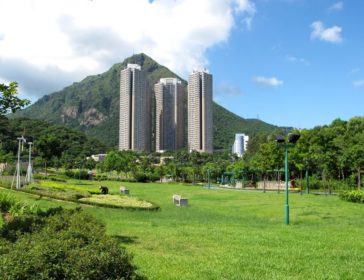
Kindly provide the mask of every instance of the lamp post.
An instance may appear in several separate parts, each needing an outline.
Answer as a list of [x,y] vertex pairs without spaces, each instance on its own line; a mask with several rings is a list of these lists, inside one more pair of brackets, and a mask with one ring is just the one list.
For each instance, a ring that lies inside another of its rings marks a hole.
[[28,142],[29,147],[29,151],[28,166],[26,175],[25,180],[26,183],[31,183],[33,182],[32,169],[31,155],[32,149],[32,144],[33,144],[32,142]]
[[289,134],[288,135],[288,144],[286,141],[284,137],[280,135],[276,135],[276,142],[281,146],[284,148],[285,156],[285,224],[289,226],[289,201],[288,176],[289,172],[288,167],[288,148],[293,147],[300,137],[300,135],[291,133]]
[[23,143],[26,143],[26,139],[22,136],[17,138],[18,142],[18,148],[17,159],[16,170],[14,178],[12,183],[11,188],[11,190],[15,179],[16,185],[16,189],[20,189],[21,187],[21,183],[20,172],[21,174],[20,165],[20,158],[21,148]]

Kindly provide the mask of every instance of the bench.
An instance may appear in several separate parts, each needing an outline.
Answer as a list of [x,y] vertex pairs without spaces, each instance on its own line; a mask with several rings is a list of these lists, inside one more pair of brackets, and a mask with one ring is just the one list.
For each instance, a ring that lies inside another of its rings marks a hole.
[[120,187],[120,193],[122,194],[129,195],[129,189],[125,188],[127,187],[121,186]]
[[182,196],[181,195],[177,195],[175,193],[172,197],[172,201],[174,205],[179,206],[187,206],[188,204],[188,199],[186,198],[182,198]]

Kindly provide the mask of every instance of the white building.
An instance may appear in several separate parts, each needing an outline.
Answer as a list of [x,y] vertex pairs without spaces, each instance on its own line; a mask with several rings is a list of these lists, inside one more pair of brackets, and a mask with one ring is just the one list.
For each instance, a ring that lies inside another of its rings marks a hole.
[[120,72],[120,111],[119,134],[119,150],[123,150],[146,151],[150,150],[150,130],[151,126],[150,101],[150,97],[147,92],[146,75],[144,71],[142,70],[140,65],[134,64],[128,64],[126,68]]
[[247,147],[249,139],[249,136],[242,133],[237,133],[239,134],[235,134],[235,139],[234,143],[232,147],[232,153],[237,155],[238,157],[242,157],[245,152],[247,151]]
[[187,106],[188,114],[188,147],[189,151],[207,152],[212,153],[213,151],[213,105],[212,101],[213,91],[212,75],[205,70],[200,71],[195,70],[189,75],[188,84],[188,102]]

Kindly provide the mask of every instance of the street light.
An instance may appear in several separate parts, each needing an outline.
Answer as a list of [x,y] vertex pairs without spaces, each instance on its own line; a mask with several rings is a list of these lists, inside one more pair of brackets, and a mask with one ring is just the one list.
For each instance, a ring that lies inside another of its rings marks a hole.
[[207,170],[208,178],[208,189],[212,188],[211,187],[210,178],[210,169]]
[[288,135],[288,139],[287,143],[283,135],[276,135],[275,139],[279,146],[284,147],[285,151],[285,224],[288,225],[289,223],[289,209],[288,188],[288,148],[293,147],[300,137],[300,135],[291,133],[289,134]]
[[21,183],[20,172],[21,174],[20,159],[21,148],[24,142],[25,143],[26,143],[26,139],[22,136],[17,138],[18,142],[18,149],[17,158],[16,171],[14,175],[14,177],[11,186],[11,190],[13,187],[14,179],[16,182],[16,189],[20,189],[21,187]]
[[32,147],[33,143],[32,142],[28,142],[29,147],[29,151],[28,166],[26,175],[25,180],[26,183],[32,183],[33,181],[32,168],[31,155],[32,151]]

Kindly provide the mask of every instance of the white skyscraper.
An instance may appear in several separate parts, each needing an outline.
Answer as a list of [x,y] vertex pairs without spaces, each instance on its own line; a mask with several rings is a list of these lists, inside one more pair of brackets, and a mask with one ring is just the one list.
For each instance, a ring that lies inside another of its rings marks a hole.
[[155,136],[156,150],[157,152],[165,150],[176,150],[183,147],[183,139],[184,123],[183,119],[184,101],[184,92],[182,82],[175,78],[166,78],[162,79],[161,78],[159,83],[155,84],[154,89],[155,93],[156,113],[156,132]]
[[249,136],[245,135],[246,134],[238,133],[240,134],[235,134],[235,139],[234,143],[232,147],[232,153],[237,155],[238,157],[242,157],[245,152],[246,152],[249,139]]
[[140,66],[136,64],[128,64],[126,68],[120,72],[120,111],[119,134],[119,150],[124,150],[147,151],[150,149],[150,128],[149,121],[151,117],[149,108],[150,104],[150,97],[147,93],[146,78],[145,72],[141,70]]
[[188,149],[192,151],[206,152],[213,153],[213,134],[212,97],[213,93],[212,80],[212,75],[205,70],[201,71],[196,70],[189,75],[188,84],[188,136]]

